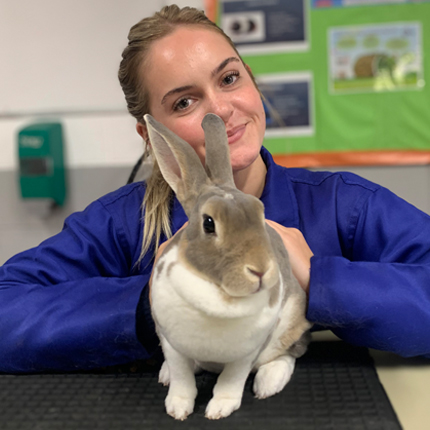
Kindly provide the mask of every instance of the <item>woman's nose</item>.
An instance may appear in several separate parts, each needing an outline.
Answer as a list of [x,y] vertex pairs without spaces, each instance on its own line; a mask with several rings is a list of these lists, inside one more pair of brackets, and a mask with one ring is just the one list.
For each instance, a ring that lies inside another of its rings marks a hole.
[[227,123],[231,116],[233,112],[233,107],[229,96],[230,95],[226,94],[215,93],[210,95],[208,109],[207,113],[213,113],[217,115],[222,119],[223,119],[224,123]]

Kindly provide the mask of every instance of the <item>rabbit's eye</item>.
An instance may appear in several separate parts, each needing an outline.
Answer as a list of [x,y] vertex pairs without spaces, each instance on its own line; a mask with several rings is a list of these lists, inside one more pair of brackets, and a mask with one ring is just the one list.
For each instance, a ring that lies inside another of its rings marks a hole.
[[203,226],[204,232],[208,234],[212,234],[215,233],[215,223],[213,219],[209,216],[208,215],[204,215]]

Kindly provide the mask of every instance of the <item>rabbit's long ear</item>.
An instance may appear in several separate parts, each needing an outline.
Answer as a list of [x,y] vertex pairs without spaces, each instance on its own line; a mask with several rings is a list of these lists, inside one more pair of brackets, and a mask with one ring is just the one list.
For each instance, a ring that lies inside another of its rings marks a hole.
[[163,177],[173,190],[181,203],[186,213],[189,214],[191,209],[194,205],[196,199],[202,186],[209,181],[204,168],[199,158],[193,148],[186,142],[162,124],[158,122],[151,116],[147,114],[144,117],[146,123],[151,144]]
[[210,113],[206,114],[202,122],[202,128],[204,129],[205,137],[205,165],[206,171],[209,177],[214,184],[235,187],[230,158],[230,152],[228,144],[228,139],[224,122],[219,116]]

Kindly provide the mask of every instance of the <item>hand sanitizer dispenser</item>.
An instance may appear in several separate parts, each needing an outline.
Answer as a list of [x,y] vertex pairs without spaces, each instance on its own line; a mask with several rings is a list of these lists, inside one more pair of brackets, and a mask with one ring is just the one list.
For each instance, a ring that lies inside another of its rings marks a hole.
[[65,203],[66,189],[65,171],[63,155],[63,146],[62,127],[60,123],[35,123],[20,130],[18,134],[19,178],[21,194],[24,199],[48,199],[55,204],[61,206]]

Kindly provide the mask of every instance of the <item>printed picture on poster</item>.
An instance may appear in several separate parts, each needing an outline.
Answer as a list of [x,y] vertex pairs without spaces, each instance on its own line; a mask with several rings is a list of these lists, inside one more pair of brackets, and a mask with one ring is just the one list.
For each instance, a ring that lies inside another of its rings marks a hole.
[[266,2],[258,0],[222,0],[220,4],[220,21],[222,29],[233,41],[241,54],[265,54],[294,51],[301,51],[309,49],[307,34],[305,0],[273,0]]
[[417,22],[407,22],[403,23],[396,23],[360,26],[356,27],[338,27],[329,29],[329,85],[331,93],[385,91],[419,89],[424,86],[423,69],[423,57],[421,35],[421,24]]
[[265,100],[264,104],[266,113],[266,137],[299,136],[308,136],[314,134],[313,115],[312,78],[312,74],[307,72],[300,73],[290,73],[257,75],[256,79],[260,89],[264,96]]

